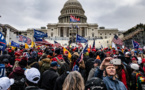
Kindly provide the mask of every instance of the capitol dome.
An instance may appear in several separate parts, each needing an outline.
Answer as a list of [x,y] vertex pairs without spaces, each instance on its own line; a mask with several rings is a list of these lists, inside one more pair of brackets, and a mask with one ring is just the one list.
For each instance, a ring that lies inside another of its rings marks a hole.
[[70,15],[76,16],[74,17],[76,18],[80,18],[80,23],[86,23],[87,19],[87,18],[84,14],[85,12],[83,8],[82,7],[82,6],[79,1],[75,0],[68,0],[64,5],[64,6],[61,11],[61,14],[58,19],[59,19],[59,23],[69,23],[70,21]]

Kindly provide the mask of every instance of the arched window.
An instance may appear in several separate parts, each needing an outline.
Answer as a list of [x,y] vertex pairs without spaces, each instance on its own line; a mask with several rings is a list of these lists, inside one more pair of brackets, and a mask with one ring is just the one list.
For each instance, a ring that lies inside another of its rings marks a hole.
[[51,37],[53,37],[53,33],[51,33]]
[[92,33],[92,37],[94,37],[94,33]]

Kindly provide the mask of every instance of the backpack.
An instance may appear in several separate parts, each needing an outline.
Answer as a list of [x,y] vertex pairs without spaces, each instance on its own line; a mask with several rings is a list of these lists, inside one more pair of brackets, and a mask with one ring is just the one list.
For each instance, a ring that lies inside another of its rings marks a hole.
[[139,72],[136,72],[136,89],[138,90],[138,82],[140,78],[140,77],[144,76]]
[[42,66],[40,68],[40,72],[42,73],[50,68],[50,63],[43,61],[42,62]]
[[86,82],[85,86],[85,90],[107,90],[106,87],[106,86],[103,81],[103,80],[97,77],[94,77],[92,78]]
[[137,84],[138,90],[145,90],[145,77],[141,76],[139,76],[137,80]]
[[25,88],[25,76],[23,75],[18,75],[14,73],[13,72],[14,76],[14,83],[11,87],[11,90],[24,90]]
[[58,59],[58,57],[55,57],[57,61],[57,62],[59,65],[57,70],[59,74],[61,74],[61,70],[60,72],[61,66],[66,62],[62,59]]
[[65,62],[65,60],[63,59],[58,59],[58,57],[55,57],[57,61],[57,62],[60,66],[64,64]]

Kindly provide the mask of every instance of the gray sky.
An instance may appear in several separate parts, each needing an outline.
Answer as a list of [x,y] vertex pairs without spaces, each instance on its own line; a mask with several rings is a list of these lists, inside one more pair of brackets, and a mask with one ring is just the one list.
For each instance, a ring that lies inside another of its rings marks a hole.
[[[45,28],[48,23],[57,23],[58,21],[58,16],[60,15],[60,11],[63,7],[64,3],[68,0],[0,0],[0,15],[2,16],[0,19],[0,23],[4,24],[8,24],[19,30],[25,30],[29,28],[40,28],[41,26],[45,26]],[[82,5],[85,11],[85,15],[86,15],[88,19],[87,20],[88,23],[96,23],[100,26],[103,26],[107,28],[117,28],[120,30],[126,30],[140,23],[145,23],[145,0],[78,0]]]

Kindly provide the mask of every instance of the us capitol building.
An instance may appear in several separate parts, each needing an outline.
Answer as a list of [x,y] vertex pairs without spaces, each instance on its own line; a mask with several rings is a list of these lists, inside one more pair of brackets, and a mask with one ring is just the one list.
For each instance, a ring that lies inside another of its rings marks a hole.
[[[115,35],[114,34],[120,35],[122,33],[117,29],[105,29],[105,27],[98,27],[98,24],[96,23],[92,23],[94,24],[87,23],[87,17],[85,15],[85,11],[79,1],[75,0],[68,0],[64,5],[61,11],[60,10],[61,15],[58,18],[58,23],[51,23],[47,24],[47,29],[46,27],[36,28],[36,30],[39,30],[44,32],[48,34],[48,37],[45,39],[52,40],[68,40],[76,37],[76,34],[78,34],[84,37],[89,40],[98,39],[106,39],[111,37]],[[22,31],[21,34],[27,36],[31,38],[33,37],[33,30],[35,29],[29,29],[26,31]],[[70,22],[70,15],[76,16],[74,17],[76,18],[80,18],[80,22],[78,22],[74,23]],[[77,24],[77,28],[76,26]]]

